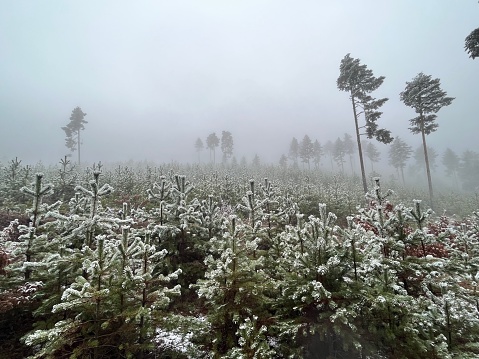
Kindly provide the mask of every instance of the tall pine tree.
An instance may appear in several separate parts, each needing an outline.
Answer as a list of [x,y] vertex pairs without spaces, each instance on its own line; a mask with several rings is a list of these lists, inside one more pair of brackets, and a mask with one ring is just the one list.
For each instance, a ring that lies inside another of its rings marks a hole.
[[[383,113],[378,110],[388,100],[387,98],[377,99],[373,98],[369,94],[379,88],[383,82],[385,78],[384,76],[374,77],[372,70],[368,69],[366,65],[362,65],[359,59],[354,59],[348,53],[342,60],[340,66],[340,74],[337,80],[337,86],[339,90],[348,92],[352,103],[358,149],[364,192],[367,193],[367,182],[365,172],[360,135],[360,128],[364,128],[368,138],[374,138],[383,143],[390,143],[393,139],[388,130],[378,128],[377,121]],[[359,115],[364,113],[365,125],[359,127]]]
[[442,107],[450,105],[455,98],[447,97],[447,93],[440,88],[440,79],[432,79],[432,75],[426,75],[421,72],[414,78],[410,82],[406,82],[406,87],[404,91],[400,93],[400,98],[406,106],[413,108],[418,116],[410,120],[411,127],[409,129],[414,134],[421,134],[425,161],[431,207],[433,202],[433,191],[426,140],[426,136],[437,130],[438,125],[435,121],[437,117],[436,114]]
[[80,164],[81,157],[80,156],[81,141],[80,134],[83,129],[84,131],[84,125],[88,122],[83,118],[87,115],[81,109],[80,107],[76,107],[72,112],[70,118],[70,122],[64,127],[62,127],[66,135],[66,147],[72,151],[78,150],[78,164]]

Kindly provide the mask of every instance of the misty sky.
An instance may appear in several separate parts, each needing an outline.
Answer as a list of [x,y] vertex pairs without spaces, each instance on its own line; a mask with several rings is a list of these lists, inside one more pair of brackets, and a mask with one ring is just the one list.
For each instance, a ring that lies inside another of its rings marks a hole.
[[[386,81],[373,95],[377,97],[389,97],[379,124],[415,147],[420,144],[420,136],[409,133],[409,119],[416,115],[400,101],[399,96],[406,83],[421,71],[441,80],[442,88],[457,100],[438,113],[439,130],[428,137],[429,145],[442,152],[447,146],[459,153],[466,149],[478,151],[479,114],[479,60],[471,60],[464,51],[464,38],[479,25],[479,5],[476,0],[340,0],[264,0],[48,1],[2,1],[0,16],[0,161],[4,162],[17,156],[25,162],[57,163],[69,151],[64,145],[65,134],[60,127],[67,125],[72,109],[80,105],[88,122],[83,133],[82,159],[91,163],[133,160],[173,161],[193,162],[197,159],[193,143],[199,136],[204,142],[209,133],[227,130],[233,134],[235,144],[234,153],[239,160],[244,154],[249,160],[257,152],[264,161],[277,163],[282,153],[286,154],[293,136],[300,140],[306,134],[322,143],[354,131],[351,105],[347,95],[336,88],[340,61],[348,53],[368,66],[376,76],[385,75]],[[201,158],[208,159],[205,150]],[[377,146],[384,152],[388,147]]]

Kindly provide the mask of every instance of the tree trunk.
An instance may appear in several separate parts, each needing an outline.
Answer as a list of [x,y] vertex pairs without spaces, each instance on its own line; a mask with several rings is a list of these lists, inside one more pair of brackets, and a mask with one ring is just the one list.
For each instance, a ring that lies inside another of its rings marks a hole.
[[363,158],[361,142],[360,137],[358,121],[355,103],[354,95],[351,95],[352,104],[355,123],[356,136],[357,140],[359,157],[360,161],[360,165],[362,178],[363,186],[364,193],[367,193],[368,190],[367,186],[367,182],[365,173],[364,162]]
[[423,145],[424,155],[426,167],[426,172],[428,181],[428,185],[430,201],[430,206],[432,210],[433,208],[433,192],[431,174],[429,164],[429,163],[426,140],[424,128],[423,118],[423,114],[422,113],[420,114],[421,120],[421,132]]
[[80,167],[80,146],[81,148],[80,139],[80,130],[78,130],[77,141],[78,158],[78,164]]

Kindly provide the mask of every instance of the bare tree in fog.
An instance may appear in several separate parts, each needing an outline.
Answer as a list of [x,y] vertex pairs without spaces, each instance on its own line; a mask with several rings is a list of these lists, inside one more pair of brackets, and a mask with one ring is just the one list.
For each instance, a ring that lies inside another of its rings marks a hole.
[[376,146],[371,142],[368,142],[365,149],[366,156],[368,157],[371,163],[371,169],[373,173],[374,171],[374,163],[378,162],[380,159],[380,153]]
[[223,154],[223,162],[226,163],[233,153],[233,144],[234,146],[233,138],[231,132],[227,131],[222,131],[221,144],[221,150]]
[[389,164],[394,167],[397,171],[399,176],[399,172],[400,172],[403,184],[405,186],[404,170],[407,160],[411,157],[412,151],[412,147],[403,141],[397,136],[392,143],[389,152]]
[[214,132],[209,135],[208,136],[206,140],[207,147],[210,151],[210,162],[211,160],[211,154],[213,154],[213,162],[215,165],[215,150],[219,145],[220,141],[216,134]]
[[201,160],[200,155],[204,148],[204,145],[202,140],[200,139],[202,138],[197,138],[196,142],[195,143],[195,148],[198,153],[198,163],[201,163]]
[[328,154],[330,161],[331,166],[331,170],[334,170],[333,161],[334,145],[329,139],[323,147],[324,153]]
[[308,170],[310,170],[310,161],[313,157],[314,149],[313,143],[308,135],[305,135],[299,146],[299,155],[303,163],[306,163],[308,167]]
[[355,145],[353,140],[351,136],[347,133],[345,133],[343,137],[343,146],[344,144],[345,153],[349,156],[349,160],[351,168],[351,174],[354,175],[353,160],[352,155],[354,154],[355,150]]
[[448,176],[452,176],[456,187],[458,187],[458,180],[457,175],[460,165],[460,159],[458,155],[452,150],[449,148],[447,148],[442,158],[442,163],[446,169],[446,173]]
[[344,173],[344,158],[346,154],[343,141],[338,137],[334,144],[333,153],[334,160],[341,169],[341,172]]
[[313,144],[313,161],[316,170],[320,168],[319,167],[322,155],[323,155],[323,149],[321,145],[317,139],[316,139],[314,143]]
[[292,163],[297,164],[299,153],[299,143],[298,141],[294,136],[290,144],[289,151],[289,158],[294,162]]

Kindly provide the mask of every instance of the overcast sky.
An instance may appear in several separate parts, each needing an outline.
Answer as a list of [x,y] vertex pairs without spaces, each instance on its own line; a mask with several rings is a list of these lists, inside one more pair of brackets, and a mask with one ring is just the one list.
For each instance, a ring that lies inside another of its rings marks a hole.
[[234,154],[240,159],[244,154],[249,160],[257,152],[263,160],[277,163],[281,154],[287,152],[293,136],[300,140],[306,134],[322,143],[355,131],[348,95],[336,88],[340,61],[348,53],[368,66],[376,76],[385,76],[386,80],[373,96],[389,98],[379,124],[415,147],[420,144],[420,136],[409,133],[409,119],[416,115],[400,101],[399,94],[414,76],[422,72],[441,79],[442,88],[456,100],[438,113],[439,130],[428,137],[429,144],[440,151],[448,147],[459,153],[466,149],[478,151],[479,115],[479,60],[472,61],[464,51],[464,38],[479,25],[479,5],[476,0],[326,0],[258,0],[52,1],[2,1],[0,16],[0,161],[4,162],[16,156],[28,163],[57,163],[68,151],[64,144],[65,135],[61,128],[67,124],[72,110],[79,105],[87,114],[81,155],[86,162],[140,160],[193,162],[197,159],[194,144],[198,136],[204,141],[211,132],[231,131],[235,143]]

